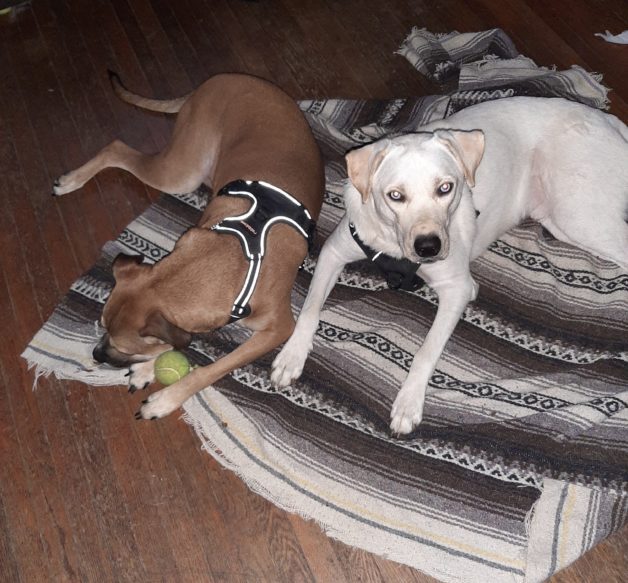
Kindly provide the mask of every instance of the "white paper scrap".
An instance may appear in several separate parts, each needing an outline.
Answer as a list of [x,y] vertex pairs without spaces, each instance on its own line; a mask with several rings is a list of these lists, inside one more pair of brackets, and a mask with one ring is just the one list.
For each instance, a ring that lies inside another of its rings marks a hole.
[[608,30],[603,33],[595,33],[595,36],[601,37],[606,41],[611,43],[620,44],[628,44],[628,30],[626,30],[621,33],[617,35],[612,35]]

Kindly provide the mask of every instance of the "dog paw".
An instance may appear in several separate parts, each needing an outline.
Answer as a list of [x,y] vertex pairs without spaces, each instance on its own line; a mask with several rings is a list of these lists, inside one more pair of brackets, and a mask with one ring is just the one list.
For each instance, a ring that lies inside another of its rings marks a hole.
[[133,364],[130,368],[129,375],[129,392],[134,393],[135,391],[144,389],[155,380],[154,371],[154,360],[143,362]]
[[288,386],[301,375],[309,351],[306,346],[305,349],[290,339],[272,363],[271,382],[275,387],[284,387]]
[[421,422],[423,413],[424,395],[412,387],[408,387],[401,389],[396,398],[391,411],[391,419],[390,428],[392,433],[396,435],[405,435],[411,433]]
[[55,180],[53,184],[52,195],[55,196],[60,196],[68,192],[64,183],[64,176],[62,176]]
[[175,392],[169,387],[156,392],[150,395],[146,400],[136,415],[136,419],[157,419],[165,417],[179,408],[182,404]]
[[52,196],[60,196],[68,193],[80,188],[83,184],[77,184],[75,180],[72,179],[72,173],[67,174],[63,175],[53,182]]

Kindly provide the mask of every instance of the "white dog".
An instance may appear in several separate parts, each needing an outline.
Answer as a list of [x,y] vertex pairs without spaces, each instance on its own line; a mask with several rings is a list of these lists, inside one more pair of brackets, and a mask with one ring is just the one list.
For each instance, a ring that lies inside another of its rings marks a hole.
[[628,268],[628,128],[616,117],[561,99],[517,97],[479,104],[419,129],[417,133],[382,139],[346,154],[349,179],[345,189],[346,213],[322,249],[307,298],[293,334],[273,363],[272,382],[283,387],[300,376],[317,328],[320,311],[345,264],[365,258],[365,254],[352,237],[349,226],[352,222],[363,242],[376,251],[421,263],[418,273],[438,293],[439,305],[433,325],[415,356],[408,375],[391,408],[391,431],[407,435],[421,422],[427,384],[445,346],[468,302],[475,299],[479,288],[471,276],[469,266],[494,240],[528,216],[538,221],[557,238]]

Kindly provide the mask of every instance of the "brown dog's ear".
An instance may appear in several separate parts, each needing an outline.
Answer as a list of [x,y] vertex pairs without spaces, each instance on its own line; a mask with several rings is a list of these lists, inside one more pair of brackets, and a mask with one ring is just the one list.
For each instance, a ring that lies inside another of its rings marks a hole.
[[137,268],[142,265],[143,259],[143,255],[129,255],[122,253],[118,254],[113,261],[112,268],[114,277],[117,281],[131,273],[136,272]]
[[184,348],[189,345],[192,335],[188,332],[171,323],[159,312],[154,312],[149,315],[145,327],[140,332],[140,336],[153,336],[160,339],[178,349]]
[[382,139],[374,143],[351,150],[345,155],[349,179],[356,189],[361,193],[363,202],[367,201],[371,188],[373,175],[383,160],[390,144],[390,139]]
[[434,133],[435,137],[443,144],[456,160],[463,171],[466,181],[471,188],[475,185],[475,173],[480,163],[483,156],[485,146],[484,133],[480,130],[462,131],[464,130],[436,130]]

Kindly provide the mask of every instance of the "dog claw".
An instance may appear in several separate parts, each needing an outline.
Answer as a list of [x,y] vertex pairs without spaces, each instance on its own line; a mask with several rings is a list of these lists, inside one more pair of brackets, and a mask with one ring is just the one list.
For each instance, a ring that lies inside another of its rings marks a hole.
[[134,416],[136,420],[140,420],[143,419],[143,418],[140,411],[136,412]]
[[133,386],[130,386],[128,390],[129,394],[133,394],[137,391],[137,387]]

